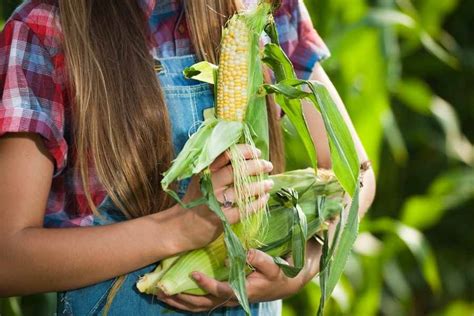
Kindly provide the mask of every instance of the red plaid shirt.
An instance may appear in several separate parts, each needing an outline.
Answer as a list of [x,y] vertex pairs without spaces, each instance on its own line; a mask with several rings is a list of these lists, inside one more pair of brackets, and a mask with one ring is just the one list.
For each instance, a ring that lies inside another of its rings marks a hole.
[[[61,47],[62,32],[58,12],[58,0],[26,0],[11,16],[0,35],[0,136],[8,132],[28,132],[37,133],[43,137],[46,146],[55,162],[55,167],[52,184],[45,212],[45,227],[87,226],[92,224],[93,218],[87,203],[79,176],[73,171],[74,150],[71,137],[71,106],[67,92],[64,53]],[[283,47],[293,62],[300,77],[307,78],[316,62],[330,55],[327,48],[313,28],[306,9],[301,0],[284,0],[282,7],[275,16]],[[138,0],[149,17],[149,24],[157,44],[152,52],[155,57],[166,57],[184,55],[193,52],[184,18],[178,19],[181,8],[177,0]],[[106,191],[100,183],[95,171],[90,168],[90,190],[95,204],[99,205],[106,195]],[[257,0],[244,0],[247,5],[254,5]]]

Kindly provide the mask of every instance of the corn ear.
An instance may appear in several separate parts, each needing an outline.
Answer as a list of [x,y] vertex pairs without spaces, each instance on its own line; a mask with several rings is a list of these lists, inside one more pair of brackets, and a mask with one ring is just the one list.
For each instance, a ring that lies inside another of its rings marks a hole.
[[217,87],[216,107],[217,111],[217,117],[225,120],[234,121],[243,121],[246,112],[248,101],[249,56],[249,35],[250,31],[244,19],[240,15],[236,15],[230,19],[226,27],[223,31],[219,64]]
[[[335,216],[340,209],[343,190],[331,172],[320,170],[317,176],[313,169],[302,170],[292,171],[280,175],[270,176],[275,184],[269,201],[270,209],[268,221],[268,231],[257,236],[263,244],[260,249],[273,256],[282,256],[290,251],[291,229],[291,220],[292,214],[291,210],[279,204],[275,198],[276,193],[283,188],[291,187],[301,194],[299,204],[306,216],[308,223],[308,237],[326,228],[325,221]],[[158,266],[157,270],[145,276],[146,279],[160,280],[152,286],[149,282],[145,285],[141,279],[137,285],[138,289],[142,292],[155,294],[158,289],[168,295],[183,293],[198,295],[205,294],[190,276],[192,271],[199,271],[218,280],[227,280],[229,276],[226,247],[224,241],[223,234],[220,237],[206,247],[189,252],[182,256],[171,265],[165,268]],[[328,201],[323,210],[317,210],[317,196],[328,196]],[[234,225],[233,229],[238,236],[242,235],[242,225]],[[251,272],[250,268],[246,266],[246,273]],[[323,218],[318,217],[320,212]]]

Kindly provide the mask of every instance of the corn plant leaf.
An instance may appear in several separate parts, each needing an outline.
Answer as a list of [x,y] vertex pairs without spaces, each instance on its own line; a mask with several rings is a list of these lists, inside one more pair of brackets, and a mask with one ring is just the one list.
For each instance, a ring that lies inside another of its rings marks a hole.
[[277,29],[273,16],[272,17],[265,27],[265,32],[268,36],[270,38],[271,42],[272,43],[279,46],[280,44],[279,37]]
[[[269,23],[266,29],[267,34],[271,37],[272,43],[265,45],[263,61],[273,70],[275,76],[276,84],[263,86],[267,93],[273,93],[277,92],[276,100],[295,127],[304,144],[307,151],[310,157],[313,167],[317,168],[317,158],[313,142],[305,121],[300,99],[306,97],[310,99],[322,115],[326,129],[328,133],[331,150],[331,159],[335,173],[345,190],[352,195],[358,179],[359,167],[358,157],[353,143],[351,135],[335,103],[324,85],[314,81],[306,81],[297,79],[293,66],[287,55],[278,44],[278,36],[271,36],[275,31],[275,24]],[[312,93],[306,93],[299,87],[304,84],[310,89]]]
[[324,216],[323,212],[325,208],[324,206],[326,201],[326,197],[324,196],[317,196],[317,200],[316,198],[317,203],[316,204],[318,217],[320,218],[324,218]]
[[[293,261],[293,266],[288,265],[286,261],[279,257],[275,257],[274,261],[282,270],[286,276],[293,278],[297,276],[304,266],[305,262],[305,252],[308,233],[307,221],[306,216],[298,203],[298,192],[292,189],[283,188],[280,192],[277,192],[277,200],[284,206],[292,210],[293,214],[291,228],[291,253]],[[303,194],[307,192],[306,190]]]
[[221,208],[220,204],[214,194],[214,190],[212,186],[212,182],[210,177],[210,173],[205,173],[201,180],[201,190],[203,194],[207,199],[209,208],[221,219],[224,230],[224,239],[229,258],[229,283],[235,294],[239,302],[247,314],[250,315],[250,308],[247,295],[246,286],[246,252],[241,242],[231,227]]
[[[325,263],[327,272],[321,274],[320,280],[324,285],[324,289],[322,289],[322,295],[326,301],[327,299],[334,289],[344,270],[344,268],[348,259],[358,234],[359,220],[358,214],[359,208],[359,186],[357,184],[352,201],[344,227],[342,229],[341,236],[337,242],[333,243],[333,247],[336,247],[332,256],[328,253],[326,260],[330,261]],[[320,311],[324,308],[324,304],[319,307]],[[325,244],[329,241],[326,237]]]
[[218,70],[218,66],[213,64],[206,61],[202,61],[184,69],[183,73],[186,79],[191,79],[196,80],[207,83],[215,85],[217,77]]
[[251,56],[249,63],[250,74],[249,75],[248,90],[249,96],[248,107],[246,113],[245,120],[252,132],[252,138],[255,144],[255,146],[261,150],[263,159],[269,159],[269,135],[268,116],[266,108],[266,98],[259,93],[260,86],[263,84],[263,67],[261,59],[257,57],[260,55],[260,46],[259,46],[261,34],[263,30],[264,24],[262,24],[260,33],[255,33],[251,35],[251,42],[249,55]]
[[[307,81],[303,80],[287,79],[273,85],[266,85],[265,90],[270,93],[276,92],[281,95],[280,98],[289,99],[293,99],[308,98],[314,105],[321,114],[323,119],[328,136],[331,154],[332,167],[343,188],[353,196],[359,174],[359,161],[351,135],[347,126],[335,103],[324,85],[315,81]],[[303,86],[308,87],[311,92],[305,92],[294,87]]]
[[365,230],[367,230],[373,233],[387,233],[392,234],[399,238],[408,248],[413,255],[417,262],[425,279],[435,293],[439,293],[441,289],[441,282],[435,255],[429,243],[420,231],[401,222],[390,218],[381,218],[376,220],[367,222]]
[[[272,36],[272,27],[271,23],[266,30],[273,42],[265,46],[263,61],[273,70],[277,84],[263,86],[266,93],[276,93],[276,100],[290,120],[301,138],[309,155],[312,164],[317,165],[317,158],[314,146],[305,121],[300,98],[308,98],[322,115],[329,140],[331,155],[332,166],[336,176],[344,189],[354,197],[349,211],[347,222],[340,234],[329,250],[327,234],[325,240],[321,265],[324,269],[320,276],[322,287],[321,303],[318,314],[322,315],[325,302],[334,289],[344,269],[347,260],[358,233],[358,221],[359,189],[358,185],[359,171],[359,163],[352,137],[346,124],[336,105],[326,88],[320,83],[309,81],[297,80],[292,64],[279,45],[277,37]],[[312,92],[306,92],[301,88],[303,84]]]
[[297,77],[292,64],[290,60],[283,50],[278,44],[274,43],[266,44],[264,48],[262,61],[270,67],[274,73],[276,82],[286,79],[296,79]]
[[290,120],[299,136],[310,159],[311,165],[313,168],[317,168],[317,154],[315,150],[315,146],[305,120],[301,103],[301,101],[296,99],[290,99],[285,97],[280,94],[276,94],[275,100],[285,113],[285,114]]
[[[263,53],[262,61],[271,68],[274,74],[276,83],[277,82],[288,79],[297,79],[292,63],[279,44],[278,32],[275,23],[272,19],[266,26],[265,31],[271,40],[271,43],[265,45]],[[275,100],[285,113],[292,123],[301,139],[310,159],[311,165],[313,168],[317,169],[317,155],[314,144],[312,139],[304,117],[301,101],[296,98],[290,99],[282,97],[278,94],[276,94]],[[268,85],[264,85],[263,89],[269,86]]]
[[324,85],[315,81],[305,81],[312,92],[309,98],[318,109],[322,116],[328,136],[331,153],[332,168],[342,186],[351,196],[355,195],[355,190],[358,184],[359,172],[359,159],[349,130],[333,99]]
[[[330,269],[326,268],[321,270],[320,271],[319,276],[321,293],[320,302],[317,315],[319,316],[323,316],[323,313],[328,294],[327,287],[326,285]],[[322,249],[322,254],[320,260],[320,267],[328,267],[330,259],[329,253],[328,232],[324,231],[323,235],[324,241]]]
[[[319,189],[315,186],[316,191],[310,191],[311,194],[304,195],[299,197],[298,204],[305,214],[307,221],[307,240],[320,231],[327,229],[326,221],[335,218],[340,215],[342,204],[340,198],[336,197],[341,191],[336,194],[330,186],[324,186]],[[273,256],[285,255],[292,250],[289,245],[286,251],[280,252],[280,247],[285,247],[290,244],[292,238],[291,229],[293,216],[288,216],[285,227],[282,231],[288,232],[273,238],[267,233],[264,240],[273,240],[269,243],[266,243],[258,249]],[[286,174],[296,175],[291,172],[285,172],[283,177],[280,175],[274,175],[270,176],[275,182],[275,186],[278,190],[272,192],[272,197],[269,202],[270,210],[270,220],[278,212],[284,211],[290,213],[294,210],[289,209],[274,201],[274,194],[284,186],[278,186],[278,181],[286,181]],[[283,187],[291,187],[292,179]],[[301,186],[294,187],[300,192]],[[318,203],[315,203],[315,198]],[[279,180],[277,178],[284,178]],[[343,189],[339,187],[340,191]]]
[[[339,220],[336,226],[335,231],[333,235],[332,242],[329,246],[328,258],[332,258],[336,249],[337,249],[338,242],[341,234],[342,220]],[[345,208],[341,207],[338,214],[339,218],[342,219],[342,215]],[[328,268],[328,266],[323,264],[320,268],[321,272],[322,271]],[[332,261],[328,260],[327,262],[328,264]],[[329,240],[327,240],[327,241],[329,245]]]

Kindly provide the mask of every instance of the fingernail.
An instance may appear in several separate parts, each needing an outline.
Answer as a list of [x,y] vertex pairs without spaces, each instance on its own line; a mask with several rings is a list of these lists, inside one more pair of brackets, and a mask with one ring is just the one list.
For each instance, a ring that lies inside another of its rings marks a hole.
[[194,272],[192,274],[193,279],[197,281],[200,281],[201,279],[201,275],[199,274],[200,273]]
[[274,181],[272,180],[265,180],[265,188],[268,190],[273,188],[274,186]]
[[255,253],[255,250],[253,249],[249,249],[247,253],[247,261],[251,261]]
[[273,170],[273,164],[271,162],[267,161],[266,164],[268,172],[269,171]]

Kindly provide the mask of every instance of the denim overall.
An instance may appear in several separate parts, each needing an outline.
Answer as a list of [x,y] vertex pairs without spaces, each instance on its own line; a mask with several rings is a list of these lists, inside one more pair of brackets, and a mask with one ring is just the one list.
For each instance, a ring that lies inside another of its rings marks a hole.
[[[157,74],[164,92],[172,127],[173,141],[175,152],[179,153],[188,139],[197,129],[204,118],[203,111],[213,107],[214,103],[212,87],[205,83],[185,79],[182,73],[183,69],[195,63],[197,58],[193,55],[182,56],[159,59],[162,69]],[[114,299],[109,311],[109,315],[192,315],[193,313],[178,310],[162,302],[153,296],[139,293],[135,285],[139,277],[155,269],[156,263],[128,274],[123,284]],[[58,293],[58,315],[101,315],[114,280],[112,279],[100,283],[79,289]],[[94,225],[105,225],[120,221],[125,220],[108,197],[100,205],[98,209],[102,216],[95,219]],[[251,304],[251,313],[255,316],[276,316],[281,315],[281,300],[277,301]],[[195,313],[193,315],[223,315],[235,316],[246,315],[241,307],[215,309],[211,312]],[[189,181],[184,180],[179,183],[178,193],[182,196],[186,191]]]

